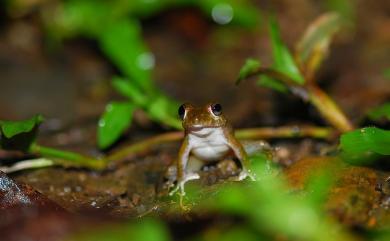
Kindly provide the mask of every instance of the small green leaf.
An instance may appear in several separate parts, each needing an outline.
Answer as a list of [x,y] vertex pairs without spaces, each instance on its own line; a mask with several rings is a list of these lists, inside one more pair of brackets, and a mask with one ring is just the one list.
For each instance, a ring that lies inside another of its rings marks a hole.
[[290,52],[287,47],[282,41],[280,34],[279,27],[275,19],[271,19],[270,24],[270,32],[271,36],[272,48],[274,63],[274,68],[279,71],[287,75],[298,84],[303,84],[305,81],[301,74],[299,69],[296,64]]
[[107,105],[105,111],[99,121],[98,130],[98,143],[99,147],[103,149],[108,147],[116,141],[126,129],[130,126],[132,118],[133,113],[135,109],[135,105],[133,103],[125,102],[112,102]]
[[368,113],[368,117],[373,120],[378,120],[382,118],[385,118],[390,121],[390,102],[389,102],[375,108]]
[[144,106],[148,103],[148,99],[134,84],[134,83],[127,80],[123,78],[118,77],[114,77],[112,81],[112,85],[114,88],[116,90],[121,94],[126,97],[130,99],[138,105],[143,106]]
[[37,115],[27,120],[21,121],[0,121],[0,129],[1,133],[0,146],[5,149],[27,151],[35,140],[38,126],[43,122],[43,118],[41,115]]
[[241,68],[239,74],[238,81],[237,79],[237,84],[242,80],[249,77],[249,76],[257,71],[257,70],[261,65],[260,61],[256,60],[257,59],[248,58],[245,63]]
[[358,164],[363,163],[368,163],[372,161],[378,157],[378,155],[390,155],[390,131],[377,128],[373,127],[368,127],[346,133],[341,136],[340,142],[340,146],[343,152],[343,157],[346,161]]
[[1,132],[5,137],[10,138],[11,138],[18,134],[31,132],[34,128],[42,123],[44,119],[41,115],[37,115],[29,119],[22,121],[0,121]]
[[289,91],[288,87],[282,82],[275,79],[269,77],[265,75],[262,75],[257,82],[257,84],[261,85],[261,86],[269,88],[282,93],[288,93]]

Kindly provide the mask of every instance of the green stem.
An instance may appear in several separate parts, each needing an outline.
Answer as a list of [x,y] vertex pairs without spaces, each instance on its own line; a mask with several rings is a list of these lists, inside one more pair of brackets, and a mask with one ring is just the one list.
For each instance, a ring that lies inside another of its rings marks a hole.
[[64,151],[48,147],[37,145],[39,144],[33,144],[30,148],[30,153],[49,158],[59,159],[55,161],[63,165],[67,165],[79,167],[85,167],[100,170],[105,168],[107,163],[105,159],[95,159],[95,158],[68,151]]
[[258,128],[240,129],[235,132],[236,137],[240,139],[260,139],[283,138],[289,138],[308,137],[324,139],[330,139],[335,136],[336,136],[336,132],[332,128],[309,126],[301,126],[303,127],[295,126],[285,126],[283,127],[274,127],[276,128],[270,127]]
[[340,108],[332,99],[332,98],[317,86],[313,84],[306,86],[306,88],[309,94],[309,98],[310,102],[314,105],[323,117],[332,125],[341,132],[347,132],[353,130],[354,128],[351,122],[347,118]]
[[169,142],[178,141],[182,139],[184,134],[182,131],[177,131],[175,132],[171,132],[151,137],[151,138],[144,140],[138,142],[130,145],[110,154],[106,159],[107,159],[109,163],[114,162],[123,161],[121,160],[126,159],[139,153],[148,150],[152,145]]

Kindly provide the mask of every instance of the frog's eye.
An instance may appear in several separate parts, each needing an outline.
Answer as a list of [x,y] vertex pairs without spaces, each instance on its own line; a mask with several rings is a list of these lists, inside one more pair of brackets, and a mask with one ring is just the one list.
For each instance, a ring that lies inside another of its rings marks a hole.
[[222,107],[221,105],[216,103],[217,104],[213,104],[210,106],[212,113],[216,116],[218,116],[222,114]]
[[179,107],[178,112],[178,114],[181,119],[183,120],[184,119],[186,110],[185,109],[185,104],[183,104]]

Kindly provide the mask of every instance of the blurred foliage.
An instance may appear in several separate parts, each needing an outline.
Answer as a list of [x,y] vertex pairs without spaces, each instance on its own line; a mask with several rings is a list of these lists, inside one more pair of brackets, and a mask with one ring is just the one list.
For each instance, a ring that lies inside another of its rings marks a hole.
[[381,156],[386,155],[390,155],[390,131],[381,129],[374,127],[368,127],[356,130],[343,134],[340,139],[340,147],[342,151],[342,155],[344,160],[350,163],[357,164],[368,164],[377,159]]
[[270,32],[272,48],[273,59],[274,63],[272,67],[276,70],[288,76],[294,81],[299,84],[303,84],[305,81],[298,68],[292,56],[292,55],[287,47],[283,42],[280,35],[280,30],[278,25],[275,19],[271,17],[270,24]]
[[347,20],[354,21],[355,19],[355,9],[357,2],[356,0],[326,0],[324,2],[328,10],[334,11],[340,14],[344,19],[349,19]]
[[0,141],[0,147],[7,150],[15,150],[28,151],[31,145],[35,142],[37,131],[38,126],[43,122],[43,118],[41,115],[37,115],[29,119],[21,121],[4,121],[0,120],[0,134],[1,132]]
[[[98,1],[90,0],[71,0],[62,2],[55,10],[43,15],[48,30],[48,34],[52,40],[58,40],[80,36],[84,36],[96,40],[104,53],[119,70],[123,76],[113,78],[113,86],[120,93],[129,99],[119,105],[123,106],[132,103],[132,109],[121,108],[125,111],[123,115],[119,111],[113,111],[108,116],[106,111],[101,118],[98,133],[99,148],[107,148],[116,141],[127,127],[124,123],[130,120],[134,109],[142,109],[152,120],[176,129],[182,128],[176,112],[179,104],[160,91],[153,81],[151,72],[155,65],[155,57],[143,41],[139,19],[149,17],[167,9],[186,7],[194,7],[203,11],[206,16],[210,16],[216,23],[223,24],[231,23],[249,27],[257,26],[259,19],[259,13],[248,0],[187,0],[183,1],[175,0],[159,0],[155,1],[129,0]],[[111,129],[116,125],[110,122],[122,123],[112,132],[106,130]]]
[[342,132],[353,130],[353,125],[348,119],[333,99],[320,88],[315,81],[314,76],[323,60],[327,56],[330,41],[336,31],[341,27],[343,22],[337,13],[325,13],[313,21],[306,30],[301,39],[298,43],[294,55],[289,50],[282,40],[280,34],[278,25],[273,17],[270,21],[270,31],[273,59],[273,64],[270,68],[261,66],[260,62],[252,59],[248,60],[242,68],[236,83],[253,76],[259,76],[258,84],[285,93],[289,92],[314,105],[322,116],[326,120],[338,130]]
[[92,233],[88,232],[82,233],[77,234],[65,240],[69,241],[130,241],[128,240],[137,241],[166,241],[170,240],[169,235],[167,230],[162,223],[154,219],[143,219],[137,222],[130,222],[123,224],[119,224],[115,226],[111,226],[97,230]]
[[371,110],[368,114],[368,117],[373,120],[387,119],[389,122],[390,120],[390,102],[388,102],[384,104]]

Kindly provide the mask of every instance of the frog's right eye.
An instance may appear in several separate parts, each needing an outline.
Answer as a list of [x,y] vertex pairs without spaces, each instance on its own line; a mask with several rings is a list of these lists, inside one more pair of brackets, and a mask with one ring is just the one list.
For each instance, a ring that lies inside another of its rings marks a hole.
[[184,120],[185,114],[186,113],[185,104],[183,104],[179,107],[178,112],[178,114],[181,119]]

